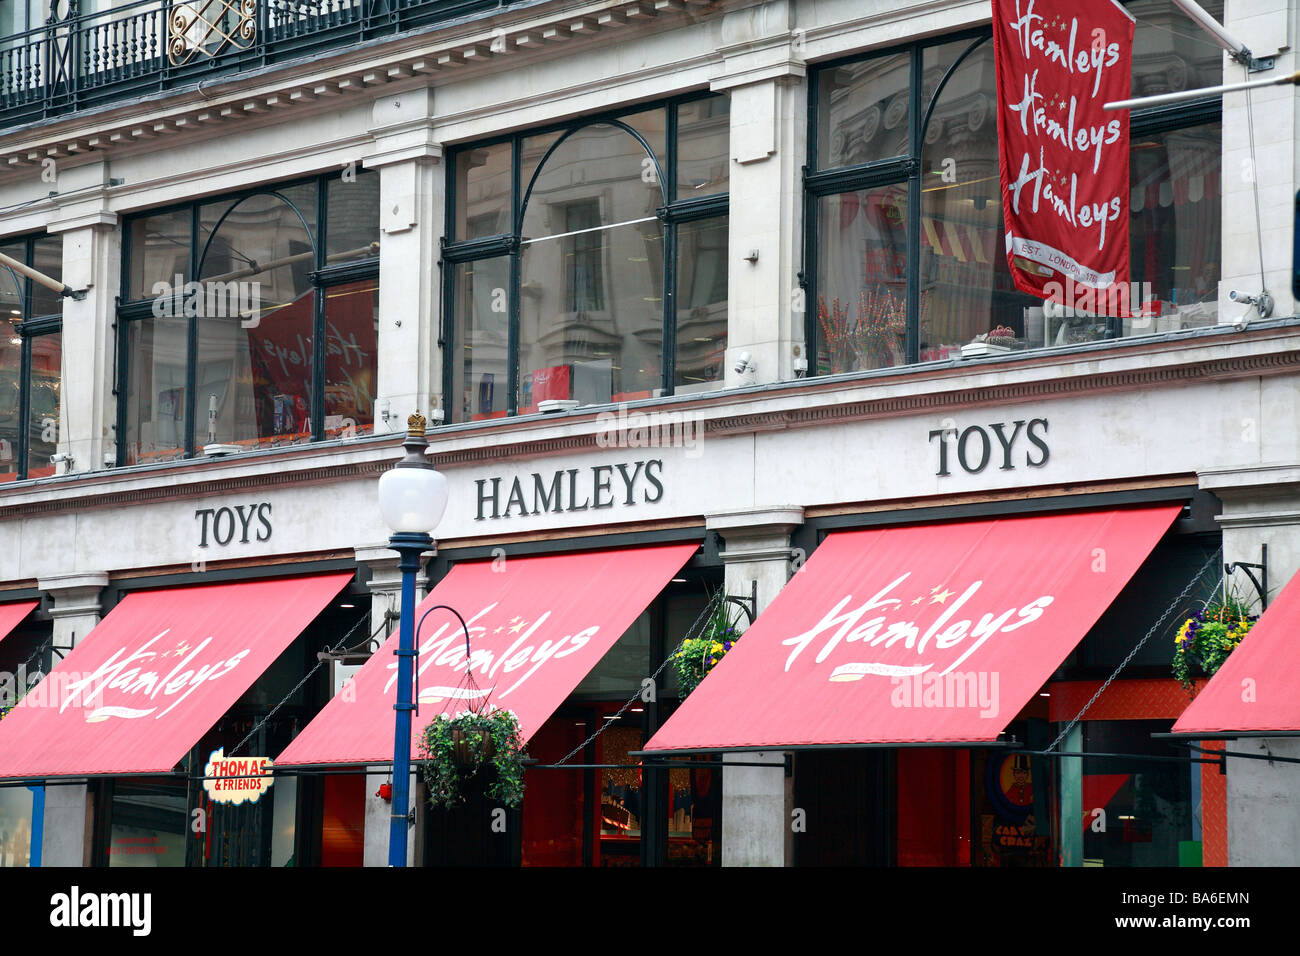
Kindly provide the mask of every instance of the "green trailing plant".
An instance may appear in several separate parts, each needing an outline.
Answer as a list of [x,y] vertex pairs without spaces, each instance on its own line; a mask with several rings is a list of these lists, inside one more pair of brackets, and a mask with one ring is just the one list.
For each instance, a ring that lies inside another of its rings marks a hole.
[[713,596],[707,618],[699,636],[685,639],[672,658],[672,662],[678,681],[680,699],[685,699],[724,656],[731,651],[740,636],[737,627],[741,610],[738,606],[727,600],[720,593]]
[[1214,675],[1252,627],[1258,616],[1249,613],[1249,605],[1233,593],[1210,601],[1182,623],[1175,637],[1175,650],[1172,666],[1173,674],[1187,691],[1191,692],[1196,677],[1209,677]]
[[19,682],[11,703],[0,705],[0,721],[9,714],[22,700],[31,687],[23,688]]
[[420,755],[423,762],[423,776],[429,792],[430,803],[435,808],[452,808],[466,802],[466,786],[481,772],[487,771],[490,777],[485,791],[488,798],[505,807],[518,807],[522,801],[524,789],[524,762],[527,757],[517,717],[511,710],[496,709],[482,713],[466,711],[452,717],[438,716],[425,727],[420,739]]

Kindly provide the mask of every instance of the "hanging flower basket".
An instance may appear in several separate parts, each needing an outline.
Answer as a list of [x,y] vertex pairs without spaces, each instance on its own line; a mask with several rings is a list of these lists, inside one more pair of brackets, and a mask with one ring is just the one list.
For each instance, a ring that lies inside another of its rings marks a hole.
[[475,767],[492,758],[495,753],[495,744],[489,729],[476,730],[453,727],[451,734],[453,749],[453,757],[457,764],[463,767]]
[[452,808],[466,803],[466,791],[470,782],[481,773],[485,775],[487,797],[501,805],[513,808],[522,803],[525,749],[516,714],[511,710],[494,709],[482,712],[465,711],[453,717],[441,715],[433,719],[421,733],[419,751],[431,805],[436,808]]
[[1175,637],[1175,652],[1172,664],[1173,674],[1187,691],[1191,692],[1196,678],[1213,676],[1252,627],[1258,616],[1250,614],[1246,603],[1233,595],[1211,601],[1184,621]]
[[740,637],[740,632],[736,629],[742,609],[718,595],[713,600],[713,605],[700,636],[685,639],[671,660],[678,679],[680,699],[685,699],[726,654],[730,652]]

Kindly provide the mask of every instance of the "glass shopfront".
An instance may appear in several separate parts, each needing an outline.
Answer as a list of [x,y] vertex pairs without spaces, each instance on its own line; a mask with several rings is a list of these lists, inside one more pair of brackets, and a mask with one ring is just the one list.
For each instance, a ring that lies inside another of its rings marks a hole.
[[[1152,738],[1153,733],[1168,733],[1173,721],[1143,720],[1085,721],[1082,734],[1084,751],[1122,755],[1126,758],[1085,758],[1082,762],[1081,800],[1084,810],[1082,855],[1084,866],[1200,866],[1202,861],[1200,808],[1194,800],[1200,789],[1201,766],[1178,761],[1188,755],[1186,750]],[[1144,760],[1147,755],[1161,759]]]
[[206,766],[219,748],[225,757],[275,757],[312,718],[330,696],[332,673],[317,657],[319,651],[347,639],[348,646],[364,644],[369,636],[369,596],[346,590],[326,606],[189,751],[174,775],[153,777],[108,776],[91,782],[95,810],[92,861],[96,866],[358,866],[362,865],[365,778],[362,774],[305,778],[281,776],[256,800],[221,802],[204,786]]
[[128,220],[124,264],[126,304],[121,307],[123,392],[118,413],[125,448],[118,461],[128,464],[192,456],[211,443],[248,449],[360,435],[373,430],[377,366],[378,228],[378,175],[372,172],[348,172],[140,215]]
[[[0,265],[0,482],[55,475],[55,466],[50,457],[57,453],[61,421],[60,400],[62,376],[61,296],[10,268]],[[62,236],[54,235],[1,241],[0,252],[57,280],[62,280]]]
[[1014,867],[1089,866],[1175,867],[1226,864],[1224,779],[1213,765],[1193,761],[1186,750],[1152,736],[1168,733],[1190,696],[1170,674],[1173,640],[1182,622],[1220,586],[1220,540],[1208,498],[1195,497],[1060,667],[1006,727],[997,745],[985,747],[883,746],[853,750],[828,747],[794,754],[794,805],[804,812],[804,827],[794,833],[794,862],[802,866],[848,865]]
[[448,163],[453,172],[449,196],[445,309],[453,319],[445,366],[451,421],[467,421],[534,412],[546,400],[575,400],[583,404],[602,404],[722,387],[727,336],[727,250],[729,99],[716,95],[632,110],[496,142],[456,148]]
[[[677,705],[678,689],[671,664],[659,669],[708,604],[708,595],[722,585],[717,571],[687,568],[655,599],[529,742],[526,751],[535,764],[525,770],[525,794],[521,808],[505,814],[506,827],[492,826],[494,807],[478,790],[470,793],[466,804],[453,810],[431,810],[423,803],[424,865],[622,866],[720,866],[722,776],[715,760],[699,760],[700,767],[647,768],[636,753]],[[644,681],[656,672],[650,692]]]
[[42,834],[33,834],[36,801],[41,798],[34,788],[22,785],[0,787],[0,868],[13,867],[26,867],[30,865],[34,839],[38,844]]
[[[999,346],[1016,351],[1216,325],[1221,217],[1219,194],[1222,130],[1218,98],[1133,112],[1131,121],[1129,313],[1106,308],[1081,288],[1070,310],[1057,309],[1015,289],[1005,257],[997,140],[995,71],[987,30],[820,67],[813,73],[807,206],[812,289],[807,335],[821,375],[956,358],[963,346],[998,329]],[[1128,5],[1135,16],[1134,96],[1221,83],[1221,52],[1184,14],[1167,5],[1139,0]],[[1221,16],[1222,5],[1208,5],[1211,16]]]

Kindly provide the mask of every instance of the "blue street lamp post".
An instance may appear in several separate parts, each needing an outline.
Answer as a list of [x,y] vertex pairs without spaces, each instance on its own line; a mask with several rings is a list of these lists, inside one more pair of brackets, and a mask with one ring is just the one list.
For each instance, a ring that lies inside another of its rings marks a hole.
[[399,625],[398,668],[390,838],[389,866],[404,867],[407,863],[407,840],[410,799],[410,756],[414,703],[412,699],[414,666],[417,653],[414,642],[415,578],[421,566],[421,556],[434,545],[430,534],[441,519],[447,504],[447,481],[426,459],[425,417],[416,413],[408,418],[408,433],[403,445],[407,454],[395,467],[381,476],[379,484],[379,505],[385,521],[392,530],[388,546],[398,552],[402,584]]

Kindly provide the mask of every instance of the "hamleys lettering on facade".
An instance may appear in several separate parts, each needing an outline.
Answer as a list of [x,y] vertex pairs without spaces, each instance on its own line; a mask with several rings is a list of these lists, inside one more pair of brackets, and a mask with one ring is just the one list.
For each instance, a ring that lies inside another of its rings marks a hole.
[[[1116,302],[1126,314],[1129,271],[1129,119],[1127,111],[1105,112],[1104,103],[1129,97],[1134,20],[1129,13],[1114,0],[993,0],[993,33],[997,80],[999,153],[1007,258],[1017,288],[1041,298],[1061,301],[1065,289],[1088,291],[1095,301]],[[1098,298],[1092,290],[1106,290],[1109,297]]]

